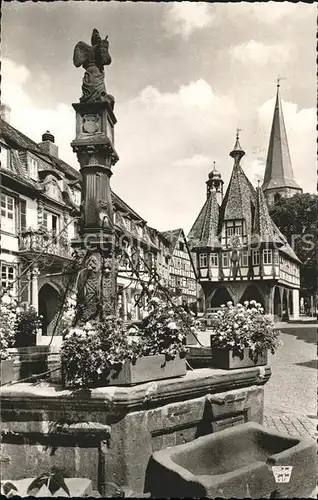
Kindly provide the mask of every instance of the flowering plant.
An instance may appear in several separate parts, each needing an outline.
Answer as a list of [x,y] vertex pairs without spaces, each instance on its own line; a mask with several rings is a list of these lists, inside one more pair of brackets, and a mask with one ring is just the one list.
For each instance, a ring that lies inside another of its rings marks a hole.
[[254,300],[233,306],[232,302],[228,302],[226,306],[222,305],[220,310],[217,313],[217,317],[213,327],[214,333],[211,337],[212,347],[228,348],[239,353],[243,352],[244,348],[249,348],[254,357],[256,357],[265,350],[269,350],[274,354],[277,348],[281,343],[278,339],[280,332],[275,330],[273,321],[264,314],[264,310],[261,305]]
[[189,327],[187,321],[189,315],[181,309],[171,308],[163,298],[153,296],[149,301],[147,306],[148,314],[141,322],[139,327],[126,325],[123,319],[113,316],[107,316],[103,322],[95,321],[74,325],[75,309],[74,302],[69,304],[64,313],[63,320],[68,325],[64,331],[64,338],[61,348],[61,359],[65,378],[71,387],[90,387],[98,385],[100,381],[105,379],[111,370],[120,371],[125,360],[131,360],[134,364],[137,359],[143,356],[149,356],[159,354],[164,354],[167,360],[172,359],[179,354],[182,358],[186,352],[185,339]]
[[13,296],[11,292],[4,293],[0,300],[0,361],[9,358],[8,348],[11,347],[14,341],[15,331],[15,327],[17,315],[17,303]]

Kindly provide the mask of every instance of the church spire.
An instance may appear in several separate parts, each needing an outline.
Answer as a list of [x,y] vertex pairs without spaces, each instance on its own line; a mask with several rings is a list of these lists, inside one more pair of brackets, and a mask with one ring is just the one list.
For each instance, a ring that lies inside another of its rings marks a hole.
[[262,188],[268,201],[272,203],[276,194],[284,197],[288,197],[292,196],[298,192],[303,192],[294,177],[288,143],[280,95],[280,82],[281,78],[277,78],[277,87],[276,100],[270,137],[266,165],[264,180]]

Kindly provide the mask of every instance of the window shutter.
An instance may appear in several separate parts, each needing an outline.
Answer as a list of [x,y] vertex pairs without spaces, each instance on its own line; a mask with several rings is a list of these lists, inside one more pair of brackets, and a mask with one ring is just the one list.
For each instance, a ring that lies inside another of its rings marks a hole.
[[20,212],[20,228],[19,228],[21,232],[26,231],[27,227],[26,220],[26,201],[24,200],[20,200],[19,204]]

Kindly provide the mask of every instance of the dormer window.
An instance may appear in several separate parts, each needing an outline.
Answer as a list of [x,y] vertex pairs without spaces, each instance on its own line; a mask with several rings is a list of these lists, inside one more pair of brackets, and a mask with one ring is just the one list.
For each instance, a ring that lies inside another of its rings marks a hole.
[[0,160],[0,167],[3,168],[8,169],[10,168],[9,157],[9,153],[8,149],[1,145]]
[[35,158],[31,157],[29,157],[28,162],[28,171],[30,178],[37,181],[38,179],[38,162]]
[[131,223],[130,219],[126,218],[125,221],[125,225],[127,230],[130,231],[131,229]]

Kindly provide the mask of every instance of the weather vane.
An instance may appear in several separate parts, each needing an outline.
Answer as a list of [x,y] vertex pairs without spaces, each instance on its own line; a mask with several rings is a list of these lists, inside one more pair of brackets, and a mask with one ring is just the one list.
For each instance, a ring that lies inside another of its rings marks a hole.
[[276,81],[277,85],[277,87],[280,87],[280,82],[281,80],[285,80],[286,79],[285,77],[281,77],[279,74]]
[[242,130],[242,129],[238,127],[236,130],[236,137],[237,141],[239,138],[239,134]]

